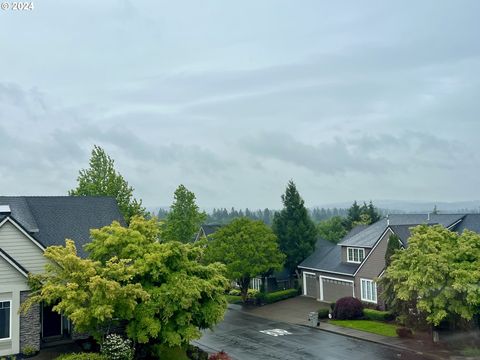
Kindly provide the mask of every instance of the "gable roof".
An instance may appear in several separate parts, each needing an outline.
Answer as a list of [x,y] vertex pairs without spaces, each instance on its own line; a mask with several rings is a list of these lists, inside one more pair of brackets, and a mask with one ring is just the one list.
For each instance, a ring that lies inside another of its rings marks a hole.
[[448,227],[461,220],[466,215],[460,214],[393,214],[395,215],[389,215],[388,221],[387,219],[382,219],[369,226],[362,231],[350,237],[344,239],[338,244],[342,246],[355,246],[359,247],[372,248],[383,233],[384,233],[388,226],[401,225],[409,225],[410,227],[422,224],[439,224]]
[[14,259],[5,251],[1,248],[0,249],[0,257],[2,258],[24,276],[27,277],[28,277],[28,271],[20,264]]
[[322,270],[325,271],[348,275],[353,275],[359,266],[359,264],[345,263],[341,261],[341,247],[329,241],[318,238],[315,251],[308,257],[300,263],[299,268]]
[[45,246],[58,245],[64,245],[67,238],[75,241],[79,256],[86,256],[83,246],[90,241],[90,229],[99,228],[111,224],[115,219],[125,226],[125,222],[113,197],[73,196],[26,196],[22,197],[0,196],[0,205],[9,205],[11,209],[10,217],[20,224],[25,231]]
[[214,233],[223,226],[220,224],[203,224],[205,225],[201,225],[199,230],[196,234],[194,238],[194,242],[199,240],[203,235],[208,238],[208,236]]

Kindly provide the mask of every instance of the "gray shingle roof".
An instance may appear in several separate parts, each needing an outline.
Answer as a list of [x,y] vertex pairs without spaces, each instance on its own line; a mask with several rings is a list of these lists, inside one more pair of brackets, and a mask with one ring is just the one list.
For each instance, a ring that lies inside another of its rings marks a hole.
[[69,196],[34,196],[16,197],[0,196],[0,205],[9,205],[11,209],[11,216],[27,231],[36,239],[46,246],[57,245],[64,245],[66,238],[74,240],[77,246],[77,250],[80,256],[86,256],[82,246],[90,241],[90,229],[99,228],[110,224],[115,220],[125,225],[124,220],[113,197]]

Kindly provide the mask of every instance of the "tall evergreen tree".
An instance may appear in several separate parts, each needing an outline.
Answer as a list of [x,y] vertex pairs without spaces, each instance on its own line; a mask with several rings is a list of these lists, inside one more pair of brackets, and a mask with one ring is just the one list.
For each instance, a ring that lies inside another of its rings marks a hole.
[[134,190],[123,177],[122,175],[115,170],[114,161],[101,147],[94,145],[89,163],[89,168],[80,170],[79,175],[77,179],[78,183],[77,188],[69,191],[69,196],[111,196],[115,198],[119,207],[120,211],[128,223],[131,217],[135,215],[145,216],[148,214],[143,206],[142,208],[142,201],[134,198],[133,193]]
[[314,223],[310,218],[304,205],[304,201],[299,194],[293,181],[289,181],[285,194],[281,196],[284,207],[281,211],[275,213],[273,224],[273,229],[277,236],[280,249],[286,256],[285,266],[292,273],[297,270],[296,266],[314,251],[317,233]]
[[174,194],[174,201],[166,218],[161,234],[162,241],[179,241],[185,243],[191,242],[198,231],[201,225],[205,221],[206,217],[205,212],[201,212],[195,201],[195,194],[187,189],[184,185],[180,185],[176,190]]
[[401,248],[401,244],[400,239],[396,234],[392,234],[389,238],[385,255],[385,258],[386,266],[389,266],[391,262],[391,258],[394,253],[399,249]]
[[373,204],[372,201],[370,201],[367,207],[367,214],[369,215],[371,223],[374,223],[380,220],[381,216]]

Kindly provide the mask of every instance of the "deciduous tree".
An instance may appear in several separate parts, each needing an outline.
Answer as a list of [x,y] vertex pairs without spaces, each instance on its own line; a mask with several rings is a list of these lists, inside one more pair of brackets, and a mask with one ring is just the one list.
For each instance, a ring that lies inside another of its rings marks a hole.
[[335,216],[329,219],[321,221],[317,226],[318,235],[324,239],[332,242],[337,243],[347,234],[347,230],[345,228],[344,223],[344,219],[339,216]]

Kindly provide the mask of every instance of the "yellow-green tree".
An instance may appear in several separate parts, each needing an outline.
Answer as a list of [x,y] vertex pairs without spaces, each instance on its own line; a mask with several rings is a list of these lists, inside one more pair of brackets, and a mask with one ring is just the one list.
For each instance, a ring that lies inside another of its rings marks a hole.
[[441,225],[431,226],[421,225],[413,228],[408,247],[404,250],[395,252],[381,282],[390,293],[385,295],[399,308],[399,303],[413,304],[418,312],[424,314],[428,322],[433,325],[438,325],[441,321],[453,316],[457,316],[470,321],[480,310],[480,234],[466,230],[461,234],[450,231]]

